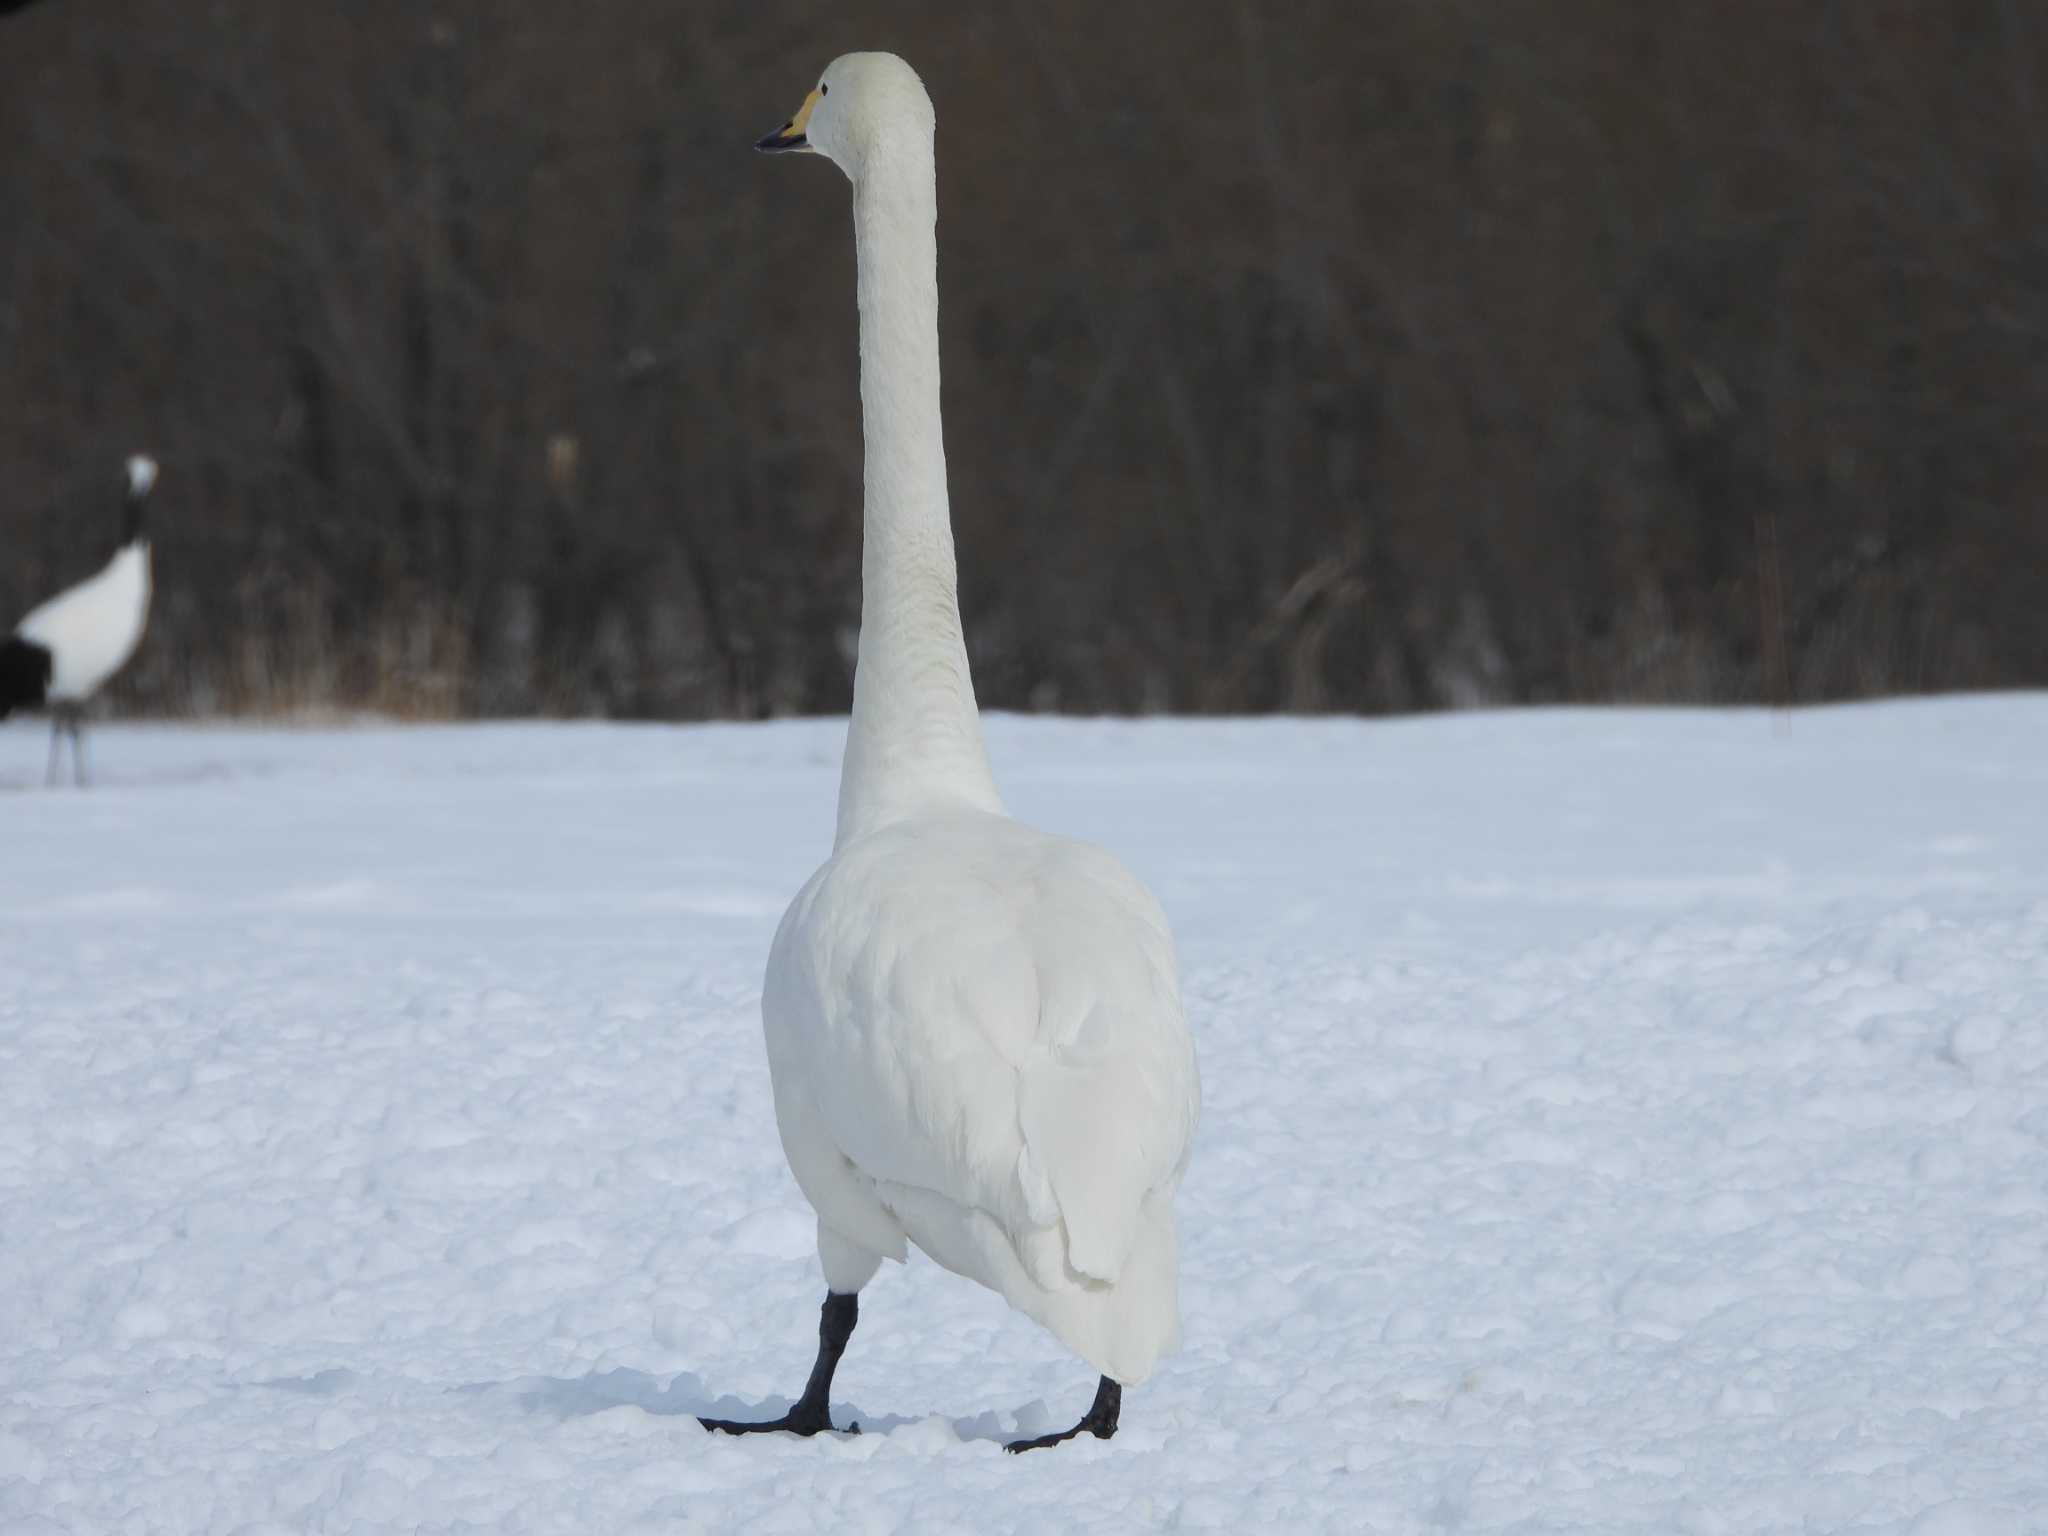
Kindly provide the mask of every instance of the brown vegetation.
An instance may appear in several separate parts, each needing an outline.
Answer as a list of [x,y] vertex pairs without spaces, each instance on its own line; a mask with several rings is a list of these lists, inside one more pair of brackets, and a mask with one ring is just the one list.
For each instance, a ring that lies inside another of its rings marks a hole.
[[746,148],[845,46],[893,46],[921,68],[939,108],[949,454],[970,642],[986,704],[1082,710],[1388,709],[1558,699],[1758,700],[2048,681],[2048,13],[2021,0],[1673,0],[1299,0],[1044,0],[987,7],[880,0],[859,17],[802,3],[602,0],[571,7],[401,0],[72,0],[25,9],[0,38],[0,622],[89,565],[113,527],[103,485],[131,447],[159,454],[159,600],[151,637],[123,687],[132,707],[212,713],[317,704],[413,712],[737,715],[844,708],[857,610],[859,447],[846,188],[830,166],[758,163]]

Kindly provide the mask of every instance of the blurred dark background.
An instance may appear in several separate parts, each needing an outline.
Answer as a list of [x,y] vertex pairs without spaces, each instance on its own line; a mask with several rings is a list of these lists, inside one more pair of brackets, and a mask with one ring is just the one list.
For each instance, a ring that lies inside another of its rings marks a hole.
[[1779,701],[2048,682],[2048,19],[2038,0],[1302,0],[1017,0],[1013,3],[588,0],[572,7],[407,0],[49,0],[0,26],[0,626],[104,556],[117,524],[119,456],[146,447],[161,457],[153,629],[119,689],[125,708],[174,713],[370,707],[405,714],[755,715],[845,708],[858,603],[860,457],[848,188],[832,166],[751,155],[838,51],[892,47],[920,68],[940,112],[942,322],[949,455],[968,636],[985,705],[1063,710],[1389,710],[1548,700]]

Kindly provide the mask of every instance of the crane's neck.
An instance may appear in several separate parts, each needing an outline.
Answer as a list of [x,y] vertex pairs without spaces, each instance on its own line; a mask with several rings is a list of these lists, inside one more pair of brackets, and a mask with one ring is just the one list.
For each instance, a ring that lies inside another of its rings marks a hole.
[[129,489],[124,503],[121,542],[123,547],[139,543],[146,543],[148,538],[147,519],[148,490]]
[[865,467],[862,611],[852,713],[839,797],[837,847],[902,817],[951,805],[1001,810],[982,738],[961,624],[941,425],[933,146],[928,128],[877,145],[854,189]]

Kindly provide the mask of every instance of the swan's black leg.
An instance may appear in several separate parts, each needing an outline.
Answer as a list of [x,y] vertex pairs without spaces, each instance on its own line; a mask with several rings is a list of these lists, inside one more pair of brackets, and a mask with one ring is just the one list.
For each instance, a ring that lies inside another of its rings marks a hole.
[[[858,1318],[857,1293],[829,1293],[821,1309],[819,1352],[802,1396],[782,1419],[763,1422],[747,1422],[699,1419],[706,1430],[736,1434],[784,1431],[807,1437],[831,1429],[827,1403],[834,1373]],[[860,1432],[856,1423],[849,1432]]]
[[1085,1432],[1102,1439],[1111,1438],[1117,1429],[1121,1396],[1121,1385],[1104,1374],[1091,1408],[1073,1428],[1063,1432],[1008,1443],[1005,1448],[1013,1453],[1054,1446]]

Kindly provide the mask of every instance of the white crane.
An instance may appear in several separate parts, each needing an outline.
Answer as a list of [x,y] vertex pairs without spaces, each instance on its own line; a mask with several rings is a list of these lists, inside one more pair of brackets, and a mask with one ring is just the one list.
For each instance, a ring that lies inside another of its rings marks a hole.
[[34,608],[0,647],[0,720],[16,709],[47,708],[53,718],[48,783],[56,783],[64,735],[71,738],[75,782],[82,787],[87,781],[81,726],[85,704],[132,657],[146,626],[152,587],[151,555],[145,520],[147,502],[159,471],[155,460],[139,454],[128,458],[121,544],[101,571]]

